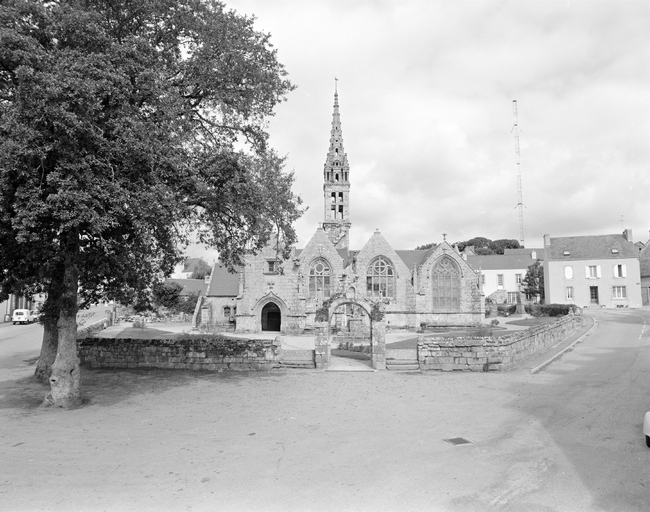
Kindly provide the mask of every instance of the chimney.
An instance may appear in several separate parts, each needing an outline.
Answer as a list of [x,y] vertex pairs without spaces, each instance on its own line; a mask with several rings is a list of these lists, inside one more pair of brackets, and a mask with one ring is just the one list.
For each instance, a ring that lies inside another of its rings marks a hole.
[[633,242],[632,231],[631,229],[625,229],[623,234],[628,242]]
[[545,234],[543,238],[544,238],[544,247],[549,247],[550,245],[550,234]]

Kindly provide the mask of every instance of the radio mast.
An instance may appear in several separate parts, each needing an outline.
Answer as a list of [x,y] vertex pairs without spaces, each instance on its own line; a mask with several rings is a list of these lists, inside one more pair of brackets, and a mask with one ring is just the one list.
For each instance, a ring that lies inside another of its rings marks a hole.
[[523,202],[522,185],[520,161],[520,155],[519,132],[518,123],[517,100],[513,100],[513,105],[514,127],[513,127],[515,138],[515,151],[516,157],[517,179],[518,201],[517,207],[519,210],[519,218],[520,236],[519,240],[521,245],[524,246],[524,235],[523,212]]

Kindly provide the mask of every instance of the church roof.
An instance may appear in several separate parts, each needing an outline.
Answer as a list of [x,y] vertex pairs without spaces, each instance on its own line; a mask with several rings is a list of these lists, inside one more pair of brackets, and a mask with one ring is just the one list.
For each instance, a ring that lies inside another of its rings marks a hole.
[[435,249],[431,248],[426,250],[397,250],[395,251],[409,269],[412,269],[416,266],[422,265]]
[[239,272],[242,270],[241,267],[235,267],[235,273],[229,272],[227,268],[219,263],[215,263],[212,272],[209,288],[207,292],[207,296],[237,296],[239,293]]

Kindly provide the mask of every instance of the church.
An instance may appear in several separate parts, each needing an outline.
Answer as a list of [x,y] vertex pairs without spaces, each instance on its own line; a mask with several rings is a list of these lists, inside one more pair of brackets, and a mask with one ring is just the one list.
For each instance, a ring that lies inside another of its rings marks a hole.
[[[212,271],[206,295],[196,310],[200,315],[199,323],[233,326],[237,332],[274,331],[284,333],[300,333],[312,330],[315,324],[318,310],[337,300],[345,303],[338,308],[330,321],[338,331],[362,330],[369,325],[368,307],[380,308],[388,328],[417,329],[422,325],[479,325],[485,318],[484,298],[479,286],[479,276],[462,255],[445,240],[430,250],[395,250],[379,231],[375,232],[362,248],[354,250],[349,247],[351,223],[350,210],[352,173],[344,147],[338,95],[335,89],[329,145],[323,172],[323,221],[303,249],[292,249],[289,259],[279,257],[273,242],[258,254],[247,257],[245,265],[233,275],[217,262]],[[423,233],[423,239],[429,238],[431,234]]]

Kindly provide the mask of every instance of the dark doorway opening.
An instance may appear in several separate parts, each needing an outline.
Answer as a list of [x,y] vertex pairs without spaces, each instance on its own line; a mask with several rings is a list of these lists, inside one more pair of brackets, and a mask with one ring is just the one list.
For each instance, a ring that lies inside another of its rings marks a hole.
[[598,287],[596,286],[590,286],[590,302],[593,304],[598,304],[599,302]]
[[281,331],[281,312],[279,307],[274,303],[270,302],[263,307],[261,315],[262,331]]

